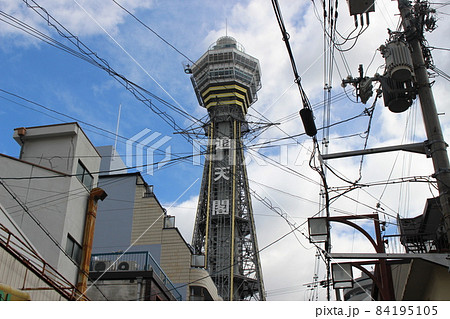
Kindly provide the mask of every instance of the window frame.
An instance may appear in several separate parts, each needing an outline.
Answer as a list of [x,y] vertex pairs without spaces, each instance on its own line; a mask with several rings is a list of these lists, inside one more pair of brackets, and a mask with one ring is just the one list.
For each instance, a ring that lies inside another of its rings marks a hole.
[[82,160],[78,160],[78,164],[76,174],[77,179],[89,190],[91,190],[93,186],[94,182],[94,178],[93,176],[86,167],[81,161]]
[[82,253],[83,249],[81,245],[69,234],[67,234],[67,238],[65,252],[69,255],[71,259],[77,263],[79,265],[81,264],[82,260]]

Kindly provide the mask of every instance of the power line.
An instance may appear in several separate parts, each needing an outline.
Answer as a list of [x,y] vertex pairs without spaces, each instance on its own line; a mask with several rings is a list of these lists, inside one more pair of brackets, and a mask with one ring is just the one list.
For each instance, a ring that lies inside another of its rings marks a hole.
[[312,204],[319,204],[317,201],[311,200],[304,197],[299,196],[283,190],[258,182],[252,179],[247,179],[252,182],[256,184],[273,190],[281,193],[303,201],[305,201]]
[[31,26],[20,20],[8,14],[3,11],[0,11],[0,15],[4,17],[0,20],[13,27],[20,30],[56,48],[66,52],[91,64],[97,66],[92,60],[82,54],[45,34]]
[[[90,127],[94,128],[96,130],[107,133],[108,135],[101,135],[106,137],[111,138],[111,134],[115,140],[116,136],[121,139],[121,143],[124,140],[128,142],[131,142],[137,145],[142,145],[140,141],[136,141],[121,135],[116,134],[116,133],[82,120],[49,107],[19,95],[5,90],[0,88],[0,92],[4,93],[31,104],[48,111],[65,117],[69,119]],[[17,105],[37,111],[34,109],[22,104],[7,98],[0,96],[0,98],[4,99],[8,101]],[[165,155],[165,151],[155,148],[150,145],[143,145],[147,149],[151,149],[158,153]],[[183,153],[171,153],[171,156],[175,156],[181,160],[185,159],[184,156],[178,154],[185,154]],[[133,168],[140,168],[140,166],[130,167]],[[158,164],[154,163],[147,166]],[[192,154],[192,156],[197,156],[196,154]],[[146,167],[145,165],[141,167]]]
[[[74,200],[85,196],[86,188],[80,184],[80,188],[75,188],[69,192],[63,192],[47,191],[53,194],[45,197],[40,197],[36,199],[32,200],[28,199],[27,204],[28,209],[34,209],[39,207],[41,208],[45,207],[47,209],[52,204],[57,202],[61,200]],[[19,204],[14,206],[8,207],[8,210],[19,208],[19,210],[14,211],[10,211],[11,215],[12,215],[21,211]],[[111,181],[113,182],[104,183],[103,186],[107,186],[115,183],[119,181]],[[14,186],[9,186],[12,188],[22,188],[14,184]],[[33,188],[27,187],[22,187],[27,189],[31,189]],[[7,178],[2,178],[3,180],[7,180]]]
[[[89,273],[81,269],[77,262],[75,262],[72,258],[61,245],[45,227],[40,221],[28,208],[18,197],[3,180],[3,178],[0,178],[0,184],[7,192],[18,204],[23,210],[33,221],[44,233],[57,247],[70,261],[74,264],[78,271],[82,273],[89,278]],[[99,288],[99,291],[103,296],[107,301],[108,299]]]
[[[254,144],[252,145],[246,145],[247,148],[250,148],[262,145],[264,145],[288,139],[294,139],[292,138],[303,136],[307,134],[304,132],[302,133],[291,135],[286,136],[288,137],[284,137],[272,140]],[[325,127],[322,127],[317,129],[318,131],[322,130],[326,128],[330,128],[335,126],[340,125],[358,118],[364,116],[368,115],[367,112],[363,111],[357,115],[351,117],[331,124]],[[298,144],[297,140],[295,140],[297,144]]]
[[116,1],[117,0],[112,0],[115,4],[131,16],[138,22],[154,34],[165,43],[186,59],[193,64],[195,64],[195,62],[193,61],[187,56],[183,53],[161,36],[155,31],[146,24],[135,15]]
[[[165,160],[152,163],[145,164],[129,167],[120,168],[116,169],[99,171],[93,172],[89,172],[94,175],[101,174],[119,172],[123,171],[127,169],[136,169],[163,164],[171,163],[179,161],[184,160],[197,156],[206,155],[202,153],[194,154],[183,156],[173,159]],[[82,175],[80,174],[69,174],[62,173],[59,175],[39,176],[11,177],[2,179],[9,180],[14,180],[35,179],[47,179],[65,177],[74,177]]]
[[[309,237],[302,231],[299,229],[302,227],[308,222],[306,221],[298,225],[292,227],[291,230],[274,240],[262,248],[257,251],[258,254],[276,244],[291,234],[297,231],[306,238],[309,239]],[[169,291],[176,289],[182,288],[190,285],[196,282],[200,281],[209,277],[215,273],[212,273],[200,278],[190,282],[184,284],[179,286],[176,287],[178,288],[169,289]],[[222,269],[216,271],[219,273],[228,269],[238,263],[236,262],[235,264],[227,266]],[[138,300],[142,300],[148,297],[150,297],[154,295],[152,294],[148,295],[145,295]],[[319,210],[319,211],[315,213],[312,217],[314,217],[320,214],[322,209]],[[311,243],[317,248],[323,253],[323,250],[319,247],[316,245],[318,244]],[[131,300],[135,300],[137,299],[133,299]]]
[[[119,7],[126,12],[147,29],[153,33],[164,42],[171,47],[177,52],[188,60],[195,66],[195,62],[193,61],[188,57],[171,44],[165,39],[161,36],[155,31],[138,18],[128,10],[121,5],[115,0],[111,0]],[[268,119],[264,117],[265,116],[256,110],[255,110],[259,115],[268,121]],[[285,134],[289,136],[286,132],[279,127],[277,125],[277,128],[283,132]],[[253,137],[256,138],[257,136]],[[299,77],[300,76],[296,77],[299,78]],[[262,133],[263,132],[259,133],[262,134]]]
[[304,91],[301,82],[301,78],[298,72],[295,61],[294,57],[289,41],[290,36],[287,31],[284,23],[279,4],[278,5],[278,0],[272,0],[272,4],[275,14],[278,23],[283,37],[289,57],[294,75],[294,80],[298,87],[303,105],[303,108],[310,109],[311,111],[311,106],[309,100]]
[[[182,132],[182,130],[172,117],[164,111],[163,111],[152,102],[149,97],[154,99],[177,113],[194,122],[199,121],[190,114],[159,97],[133,82],[129,80],[124,76],[116,72],[105,59],[101,58],[77,37],[61,24],[42,7],[33,0],[22,0],[26,5],[33,10],[46,21],[48,25],[52,27],[57,31],[59,35],[71,42],[79,51],[82,55],[91,60],[94,65],[105,71],[135,96],[138,100],[144,104],[165,122],[174,129]],[[183,135],[189,142],[189,138]]]
[[[283,124],[295,119],[299,119],[299,115],[297,111],[287,115],[273,122]],[[348,97],[346,93],[346,92],[342,92],[337,94],[336,94],[331,97],[330,103],[337,102],[338,102]],[[314,111],[318,109],[323,107],[328,101],[322,101],[312,104],[311,105],[311,106]],[[345,91],[345,87],[343,90]]]
[[[252,193],[253,197],[257,199],[259,201],[265,206],[274,212],[284,220],[285,220],[288,225],[292,230],[296,225],[289,220],[289,216],[281,207],[277,207],[273,206],[272,202],[267,197],[263,197],[258,194],[257,192],[252,189],[250,189],[251,194]],[[305,249],[307,249],[301,242],[295,233],[294,234],[294,235],[298,243]]]
[[320,183],[305,175],[300,173],[293,169],[287,166],[285,166],[279,163],[268,156],[264,155],[265,154],[258,153],[252,150],[251,149],[252,153],[256,154],[260,157],[264,157],[266,159],[276,167],[284,171],[293,175],[301,178],[316,185],[320,185]]

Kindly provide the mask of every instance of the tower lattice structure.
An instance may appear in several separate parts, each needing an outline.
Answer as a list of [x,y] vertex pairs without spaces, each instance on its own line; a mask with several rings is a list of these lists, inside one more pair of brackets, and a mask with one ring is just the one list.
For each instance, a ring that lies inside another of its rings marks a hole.
[[232,37],[226,36],[218,39],[192,67],[191,79],[200,104],[207,109],[210,119],[204,130],[208,137],[207,154],[205,162],[192,243],[196,254],[204,256],[205,266],[216,285],[220,296],[225,300],[265,300],[264,288],[256,235],[255,225],[245,163],[242,138],[248,130],[246,116],[248,109],[257,99],[257,92],[261,87],[261,74],[258,60],[245,53],[243,47]]

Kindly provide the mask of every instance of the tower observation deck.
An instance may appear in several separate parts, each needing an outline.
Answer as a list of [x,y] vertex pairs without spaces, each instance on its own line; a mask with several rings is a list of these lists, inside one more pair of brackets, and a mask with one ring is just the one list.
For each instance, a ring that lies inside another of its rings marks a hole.
[[210,119],[205,129],[208,140],[207,152],[192,242],[195,254],[204,256],[205,266],[216,285],[220,296],[225,300],[265,300],[265,296],[249,188],[243,150],[242,135],[249,129],[245,118],[249,107],[257,100],[257,92],[261,87],[261,74],[258,60],[245,53],[243,48],[234,38],[226,36],[218,39],[192,67],[191,79],[200,104],[207,109]]

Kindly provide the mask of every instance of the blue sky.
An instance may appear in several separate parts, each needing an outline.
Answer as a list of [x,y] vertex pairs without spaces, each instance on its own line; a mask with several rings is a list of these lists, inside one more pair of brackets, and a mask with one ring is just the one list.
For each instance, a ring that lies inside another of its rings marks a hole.
[[[42,1],[38,2],[59,22],[120,74],[171,104],[183,109],[198,120],[207,114],[198,104],[188,76],[184,72],[183,65],[190,60],[196,61],[215,40],[227,34],[236,38],[245,48],[247,53],[261,60],[262,87],[249,115],[249,121],[270,121],[283,123],[266,131],[254,139],[248,138],[245,143],[249,146],[303,132],[302,124],[296,113],[301,107],[301,102],[281,35],[270,1],[255,0],[241,1],[136,1],[116,0],[172,46],[167,44],[110,0]],[[8,18],[2,14],[0,33],[0,124],[0,153],[18,156],[19,147],[12,138],[13,128],[25,126],[37,126],[78,120],[92,125],[80,124],[95,146],[114,145],[119,106],[121,111],[117,148],[125,161],[126,147],[125,141],[145,129],[162,134],[154,141],[167,136],[172,138],[160,147],[161,152],[154,159],[162,160],[169,145],[173,157],[193,154],[192,145],[159,117],[104,71],[76,57],[53,47],[7,24]],[[295,139],[287,139],[273,147],[248,150],[248,169],[251,189],[279,210],[295,225],[300,225],[319,210],[319,177],[308,165],[312,143],[305,135]],[[387,38],[386,28],[395,30],[398,23],[396,1],[381,0],[376,2],[376,12],[371,14],[371,25],[360,37],[352,50],[344,53],[346,63],[336,51],[332,96],[341,97],[332,104],[331,122],[335,123],[362,113],[366,106],[356,102],[351,87],[344,92],[339,83],[350,73],[356,78],[359,63],[364,65],[370,75],[383,72],[383,61],[377,49]],[[316,1],[318,17],[310,1],[279,0],[304,89],[314,106],[323,101],[323,37],[320,20],[321,4]],[[298,232],[296,237],[291,235],[260,253],[269,300],[305,300],[309,293],[304,284],[312,281],[315,248]],[[189,243],[191,236],[203,167],[186,162],[163,167],[146,176],[147,182],[155,185],[155,192],[159,199],[177,218],[177,224]],[[390,215],[386,217],[392,233],[396,231],[394,216],[398,212],[404,216],[420,214],[426,198],[431,196],[428,186],[394,186],[371,188],[351,192],[353,200],[341,199],[334,204],[333,213],[368,213],[379,202]],[[399,115],[389,112],[380,99],[376,106],[368,146],[373,147],[425,140],[419,107],[416,103],[409,111]],[[420,156],[395,153],[365,157],[361,181],[381,181],[400,176],[431,175],[430,161]],[[260,249],[270,244],[291,230],[283,218],[253,197]],[[368,117],[362,117],[330,129],[330,152],[363,148],[364,139],[354,134],[363,134],[367,128]],[[54,31],[38,14],[18,0],[0,0],[1,11],[18,19],[72,48],[77,49]],[[448,141],[450,123],[448,106],[441,102],[449,100],[448,81],[438,76],[433,87],[444,131]],[[450,48],[448,8],[439,6],[438,30],[427,36],[431,47]],[[371,249],[353,232],[337,227],[334,249]],[[333,168],[352,181],[358,178],[360,158],[332,161]],[[341,1],[338,29],[341,34],[348,35],[354,27],[345,1]],[[432,50],[436,67],[446,72],[450,70],[448,50]],[[181,128],[188,128],[194,122],[175,113],[152,98],[157,107],[167,112]],[[317,127],[322,127],[322,115],[320,107],[315,111]],[[330,176],[330,187],[342,186],[344,182]],[[27,99],[61,113],[55,113],[19,98]],[[276,165],[257,155],[255,150],[269,157]]]

